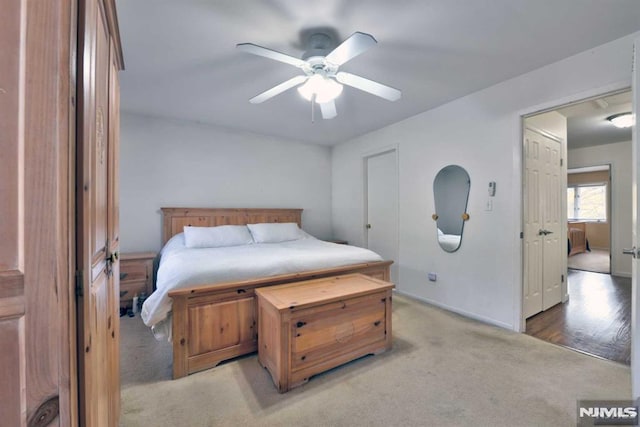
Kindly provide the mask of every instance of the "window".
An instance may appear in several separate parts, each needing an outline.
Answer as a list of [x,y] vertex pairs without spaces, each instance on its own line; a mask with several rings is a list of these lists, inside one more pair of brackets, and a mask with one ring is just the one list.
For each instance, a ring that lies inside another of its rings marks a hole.
[[603,222],[607,221],[607,184],[588,184],[568,187],[567,192],[567,196],[568,220],[594,221]]

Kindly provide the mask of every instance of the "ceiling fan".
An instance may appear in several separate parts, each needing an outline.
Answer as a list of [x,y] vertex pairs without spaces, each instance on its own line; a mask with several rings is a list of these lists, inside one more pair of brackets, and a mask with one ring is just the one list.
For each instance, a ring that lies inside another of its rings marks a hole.
[[245,43],[237,44],[237,48],[245,52],[264,57],[292,65],[301,69],[304,74],[296,76],[250,99],[251,103],[258,104],[297,86],[299,94],[313,103],[319,103],[323,119],[330,119],[336,117],[337,113],[334,100],[341,94],[344,84],[391,101],[395,101],[401,98],[401,91],[371,80],[339,70],[339,67],[377,44],[375,38],[368,33],[356,32],[326,55],[332,39],[325,33],[314,33],[309,38],[309,47],[302,59],[251,43]]

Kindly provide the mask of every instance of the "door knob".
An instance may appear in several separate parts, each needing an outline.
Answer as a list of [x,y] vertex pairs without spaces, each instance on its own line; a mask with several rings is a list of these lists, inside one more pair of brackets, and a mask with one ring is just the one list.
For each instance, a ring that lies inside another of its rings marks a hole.
[[372,227],[371,224],[366,224],[366,228],[369,229],[373,228]]
[[633,248],[629,249],[623,249],[623,254],[633,255],[631,256],[634,258],[636,258],[637,251],[635,245]]

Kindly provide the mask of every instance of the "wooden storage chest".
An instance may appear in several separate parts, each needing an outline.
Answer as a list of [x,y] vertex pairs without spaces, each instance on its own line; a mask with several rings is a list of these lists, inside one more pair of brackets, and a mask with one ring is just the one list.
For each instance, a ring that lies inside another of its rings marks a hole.
[[258,302],[258,343],[259,363],[269,371],[278,390],[284,392],[305,382],[314,375],[368,354],[377,354],[392,347],[391,306],[393,284],[361,274],[351,274],[255,289]]

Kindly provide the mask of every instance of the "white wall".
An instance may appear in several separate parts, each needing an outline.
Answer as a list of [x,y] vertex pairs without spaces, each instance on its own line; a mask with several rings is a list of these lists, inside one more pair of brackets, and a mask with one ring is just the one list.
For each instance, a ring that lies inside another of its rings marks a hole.
[[160,207],[274,207],[303,208],[303,229],[320,238],[331,238],[331,156],[329,147],[285,141],[248,133],[234,132],[196,123],[161,119],[123,113],[121,121],[120,186],[121,251],[126,252],[161,249],[161,220]]
[[610,164],[611,168],[612,212],[611,247],[612,259],[611,268],[612,274],[631,278],[632,258],[628,255],[622,255],[622,249],[632,247],[632,148],[631,141],[618,143],[568,150],[568,167],[573,168]]
[[[400,216],[399,290],[403,292],[476,318],[513,329],[521,329],[522,257],[520,234],[522,217],[521,162],[522,129],[521,116],[589,96],[630,85],[633,36],[623,38],[499,84],[337,146],[332,150],[332,216],[335,235],[359,245],[364,241],[363,214],[363,155],[397,143],[399,156]],[[431,218],[434,211],[432,189],[433,180],[439,169],[449,164],[458,164],[468,171],[471,181],[468,209],[471,218],[465,225],[461,248],[456,253],[445,253],[436,242],[436,228]],[[496,181],[497,189],[492,212],[485,211],[488,181]],[[438,282],[429,282],[426,276],[429,271],[438,272]],[[473,64],[469,64],[469,74],[473,73]]]

